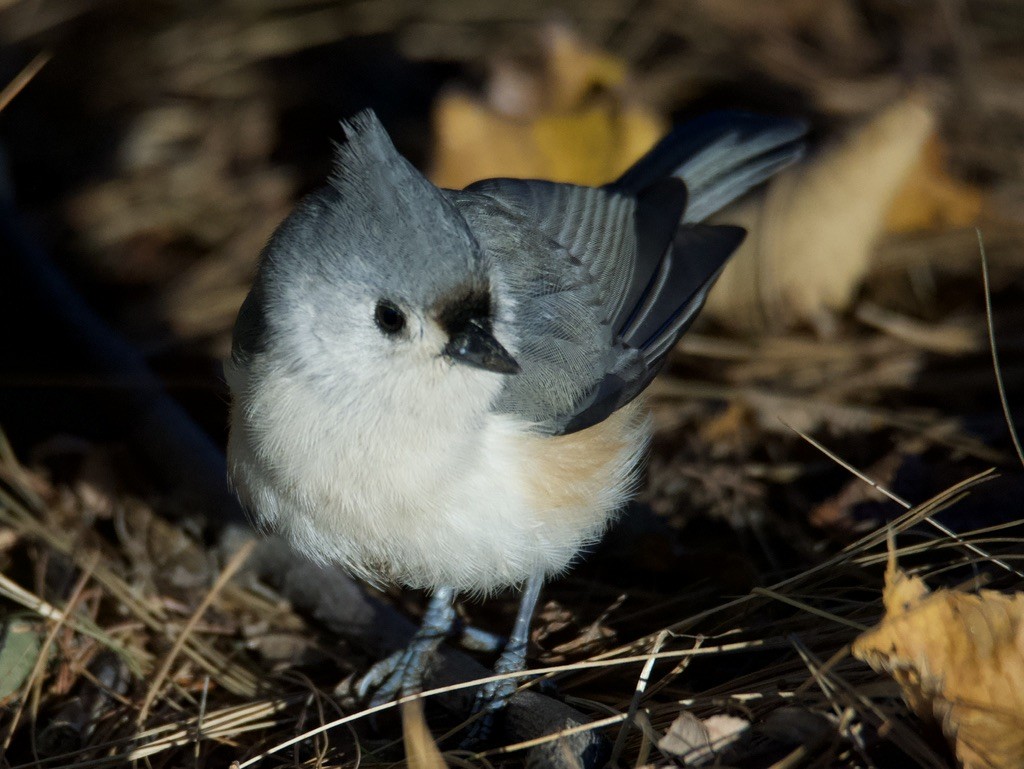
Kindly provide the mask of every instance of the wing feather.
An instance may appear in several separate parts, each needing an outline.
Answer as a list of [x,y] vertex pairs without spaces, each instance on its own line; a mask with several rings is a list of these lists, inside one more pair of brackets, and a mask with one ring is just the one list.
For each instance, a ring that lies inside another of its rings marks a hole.
[[600,189],[532,180],[490,179],[450,193],[484,250],[515,308],[505,319],[515,338],[522,373],[507,379],[498,407],[534,422],[538,430],[556,434],[573,432],[596,424],[635,398],[659,372],[667,355],[703,305],[709,289],[745,235],[743,228],[697,223],[801,156],[803,123],[737,113],[719,113],[679,127],[617,181]]

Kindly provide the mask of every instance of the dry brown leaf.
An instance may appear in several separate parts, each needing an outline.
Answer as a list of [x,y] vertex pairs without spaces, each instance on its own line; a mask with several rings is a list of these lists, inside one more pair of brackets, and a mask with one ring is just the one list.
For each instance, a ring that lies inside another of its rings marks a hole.
[[853,654],[877,671],[889,673],[899,685],[907,703],[919,716],[937,719],[965,769],[1018,769],[1024,765],[1024,592],[1008,595],[984,589],[975,594],[946,590],[931,592],[919,577],[910,576],[898,568],[891,552],[883,596],[886,614],[881,624],[863,634],[853,643]]
[[874,481],[877,486],[865,483],[859,478],[853,477],[833,496],[814,506],[810,511],[808,521],[813,528],[826,530],[834,535],[847,540],[855,534],[864,531],[866,527],[874,528],[877,522],[870,520],[859,520],[856,514],[856,508],[864,502],[880,502],[888,498],[879,488],[888,488],[892,486],[899,471],[906,459],[906,455],[901,451],[892,451],[873,463],[866,471],[866,475]]
[[760,331],[823,321],[830,313],[846,310],[869,267],[874,246],[883,229],[887,210],[934,127],[934,114],[921,98],[911,96],[880,113],[841,142],[809,161],[782,172],[760,193],[722,211],[713,220],[745,226],[751,234],[730,261],[708,299],[705,312],[731,328]]
[[666,756],[681,759],[685,765],[696,766],[706,763],[749,731],[750,723],[744,719],[726,715],[715,715],[702,720],[688,711],[683,711],[673,722],[665,736],[658,741],[657,746]]
[[748,404],[739,400],[726,404],[725,409],[707,419],[699,429],[700,439],[710,445],[717,445],[724,444],[737,445],[749,438],[755,423]]
[[932,135],[925,145],[923,151],[904,182],[887,214],[885,230],[892,233],[906,233],[944,227],[962,227],[977,223],[983,207],[983,195],[979,188],[953,178],[946,168],[946,148],[938,136]]
[[556,601],[548,601],[538,613],[531,636],[531,641],[542,649],[541,655],[546,664],[556,664],[574,659],[613,638],[616,634],[606,623],[608,615],[619,607],[620,602],[616,601],[589,625],[581,625],[573,611],[564,607]]
[[654,144],[667,128],[666,121],[646,108],[630,103],[623,90],[627,79],[625,66],[613,57],[590,48],[559,27],[548,32],[545,67],[537,78],[507,63],[497,69],[486,101],[456,91],[441,96],[433,117],[436,142],[430,177],[438,186],[460,188],[481,178],[508,176],[595,185],[603,184],[618,176]]

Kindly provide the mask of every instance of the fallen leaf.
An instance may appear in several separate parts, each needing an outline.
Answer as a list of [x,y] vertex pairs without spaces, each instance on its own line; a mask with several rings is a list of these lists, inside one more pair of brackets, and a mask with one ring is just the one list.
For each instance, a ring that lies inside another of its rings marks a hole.
[[907,458],[902,451],[892,451],[880,458],[867,469],[866,475],[875,481],[877,486],[866,484],[859,478],[853,478],[833,496],[819,503],[812,508],[808,516],[808,521],[813,528],[825,530],[838,537],[848,539],[868,526],[875,528],[877,521],[863,521],[858,518],[856,512],[858,507],[865,503],[881,503],[889,499],[880,489],[891,487],[894,483],[898,472]]
[[477,180],[492,177],[544,178],[560,182],[601,185],[617,177],[659,140],[667,128],[667,122],[648,108],[632,103],[626,88],[628,81],[626,66],[610,55],[587,46],[563,27],[552,27],[545,36],[545,64],[536,77],[507,62],[496,68],[485,99],[452,90],[440,97],[433,118],[436,139],[430,178],[441,187],[461,188]]
[[945,227],[962,227],[976,224],[982,211],[984,198],[979,188],[956,179],[949,174],[946,163],[946,148],[939,136],[933,134],[926,143],[921,154],[907,176],[887,214],[885,228],[889,233],[907,233]]
[[736,400],[726,405],[725,409],[707,419],[699,430],[701,441],[711,445],[717,445],[727,443],[733,445],[741,445],[744,440],[748,440],[755,425],[749,406],[740,400]]
[[718,213],[712,221],[743,225],[750,232],[709,295],[704,312],[728,327],[748,331],[789,328],[799,324],[822,324],[830,314],[846,310],[869,269],[876,240],[883,233],[887,211],[934,128],[934,113],[922,98],[911,96],[881,112],[841,141],[810,160],[783,171],[759,192]]
[[921,717],[936,719],[965,769],[1018,769],[1024,765],[1024,593],[1006,594],[984,589],[975,594],[948,590],[930,592],[924,581],[897,568],[892,550],[883,595],[886,613],[881,623],[855,640],[852,653],[878,671],[888,673],[898,684],[909,707]]
[[598,87],[614,89],[622,86],[627,80],[628,70],[624,62],[607,52],[586,44],[568,28],[560,24],[551,24],[544,30],[543,37],[548,58],[546,83],[548,88],[548,103],[550,108],[556,110],[572,110],[585,101],[589,93]]
[[747,733],[750,726],[749,722],[743,719],[727,715],[715,715],[703,720],[688,711],[683,711],[673,722],[665,736],[658,741],[657,746],[666,756],[681,759],[686,766],[697,766],[706,763]]
[[36,664],[40,652],[41,644],[37,627],[27,622],[11,621],[0,632],[0,703],[19,691]]

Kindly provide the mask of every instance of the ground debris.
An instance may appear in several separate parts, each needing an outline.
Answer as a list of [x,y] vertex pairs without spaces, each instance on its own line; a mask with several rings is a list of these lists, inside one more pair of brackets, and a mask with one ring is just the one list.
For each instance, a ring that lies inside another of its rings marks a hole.
[[857,638],[852,647],[854,655],[894,678],[910,708],[920,716],[938,721],[965,769],[1013,769],[1024,765],[1024,593],[1005,594],[987,589],[974,593],[943,589],[931,593],[920,577],[910,575],[896,567],[894,555],[887,571],[883,597],[886,613],[880,624]]

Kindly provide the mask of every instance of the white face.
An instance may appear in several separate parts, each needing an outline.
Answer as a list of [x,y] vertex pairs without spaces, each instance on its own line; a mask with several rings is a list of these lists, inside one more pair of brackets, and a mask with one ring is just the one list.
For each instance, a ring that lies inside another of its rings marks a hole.
[[518,365],[498,340],[514,345],[499,326],[487,262],[467,224],[447,198],[398,157],[363,163],[358,153],[347,158],[355,166],[303,202],[281,226],[264,253],[259,278],[266,306],[267,350],[278,370],[307,384],[322,406],[361,414],[405,414],[418,420],[433,419],[429,412],[449,409],[448,403],[462,400],[461,409],[477,415],[486,411],[503,386],[505,375],[518,372]]
[[[402,415],[418,421],[471,419],[486,413],[502,388],[504,375],[465,364],[445,351],[452,339],[452,325],[461,323],[444,300],[429,308],[418,307],[393,295],[348,285],[326,286],[311,279],[284,291],[278,306],[286,311],[272,314],[276,319],[271,353],[283,368],[312,385],[326,403],[345,413]],[[349,302],[337,299],[358,292],[358,300]]]
[[358,349],[357,353],[367,365],[376,362],[417,367],[443,363],[443,350],[447,340],[447,336],[437,322],[425,312],[398,298],[368,296],[353,305],[354,315],[346,335],[350,338],[338,344],[350,344]]

